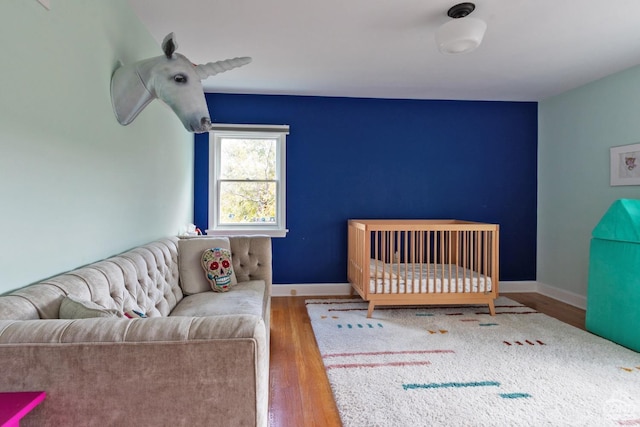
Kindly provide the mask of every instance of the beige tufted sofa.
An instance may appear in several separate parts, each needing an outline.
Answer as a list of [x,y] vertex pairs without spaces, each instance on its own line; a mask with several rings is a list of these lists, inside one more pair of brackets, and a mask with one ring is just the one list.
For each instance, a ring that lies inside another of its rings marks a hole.
[[[0,391],[44,390],[47,394],[46,400],[22,420],[21,426],[266,426],[268,418],[269,362],[269,318],[272,275],[271,268],[271,239],[264,236],[229,237],[238,285],[226,293],[205,292],[184,296],[180,283],[178,238],[166,238],[131,250],[119,255],[37,283],[0,297]],[[91,301],[104,308],[119,311],[135,308],[147,314],[148,318],[133,319],[121,317],[70,319],[59,319],[60,305],[67,295]]]

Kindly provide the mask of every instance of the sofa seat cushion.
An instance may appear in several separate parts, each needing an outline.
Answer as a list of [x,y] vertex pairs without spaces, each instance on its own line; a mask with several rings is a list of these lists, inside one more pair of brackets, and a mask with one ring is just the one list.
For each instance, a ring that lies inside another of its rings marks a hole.
[[265,319],[265,311],[267,308],[267,298],[265,290],[266,286],[264,280],[252,280],[245,282],[240,282],[229,291],[224,293],[209,291],[186,296],[181,300],[170,314],[170,316],[181,316],[202,317],[235,314],[244,314],[255,315]]

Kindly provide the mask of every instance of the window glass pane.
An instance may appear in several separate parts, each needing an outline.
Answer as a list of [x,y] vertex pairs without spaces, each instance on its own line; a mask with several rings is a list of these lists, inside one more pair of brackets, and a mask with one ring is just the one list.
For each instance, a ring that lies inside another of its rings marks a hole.
[[220,182],[220,214],[219,218],[221,224],[254,224],[258,223],[269,224],[276,224],[276,182]]
[[221,179],[231,179],[276,180],[276,157],[277,139],[253,139],[221,138],[221,154],[220,163],[221,167],[220,176]]

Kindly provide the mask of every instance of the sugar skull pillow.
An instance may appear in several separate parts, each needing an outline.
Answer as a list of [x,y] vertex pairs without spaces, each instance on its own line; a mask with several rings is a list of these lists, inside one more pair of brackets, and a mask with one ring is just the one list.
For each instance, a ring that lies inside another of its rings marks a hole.
[[231,258],[231,253],[228,249],[222,248],[212,248],[204,251],[201,260],[201,264],[205,272],[206,278],[210,284],[213,291],[218,292],[226,292],[232,287],[231,278],[233,272]]

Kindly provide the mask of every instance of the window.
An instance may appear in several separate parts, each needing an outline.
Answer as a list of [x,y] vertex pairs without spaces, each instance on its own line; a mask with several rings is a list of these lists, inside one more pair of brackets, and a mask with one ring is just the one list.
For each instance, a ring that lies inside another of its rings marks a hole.
[[266,234],[276,237],[284,237],[286,233],[286,136],[289,131],[289,126],[249,125],[227,125],[215,124],[209,136],[210,169],[209,188],[209,228],[206,234]]

